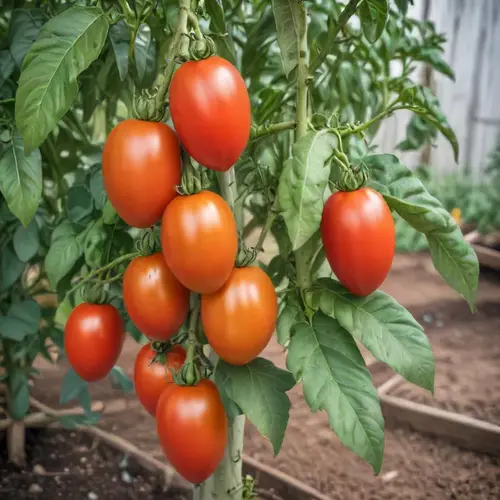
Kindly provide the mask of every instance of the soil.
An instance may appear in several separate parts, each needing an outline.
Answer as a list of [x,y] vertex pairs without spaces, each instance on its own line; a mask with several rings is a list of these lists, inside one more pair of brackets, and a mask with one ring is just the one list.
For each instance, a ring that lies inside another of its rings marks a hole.
[[176,491],[164,492],[161,478],[146,472],[132,460],[128,460],[100,442],[94,441],[84,433],[45,429],[35,431],[30,429],[27,433],[27,445],[28,465],[20,470],[7,461],[5,433],[0,433],[0,496],[1,500],[46,499],[55,500],[59,498],[71,500],[137,500],[188,500]]
[[[384,464],[380,476],[374,477],[370,467],[341,445],[328,426],[327,416],[323,413],[311,413],[302,396],[301,388],[297,385],[289,394],[292,404],[289,424],[281,454],[274,459],[270,444],[248,423],[246,431],[245,453],[309,484],[334,499],[487,499],[500,498],[500,459],[460,449],[442,440],[419,434],[407,429],[386,429]],[[397,256],[392,271],[383,288],[411,311],[424,326],[431,342],[436,360],[436,398],[405,383],[390,393],[500,424],[500,279],[498,274],[482,272],[478,294],[478,312],[472,316],[466,303],[451,290],[431,268],[428,257],[424,254]],[[162,457],[155,433],[154,420],[142,409],[133,396],[125,396],[129,405],[126,412],[106,417],[101,425],[132,441],[136,445],[158,457]],[[56,405],[61,381],[61,370],[41,362],[42,378],[36,383],[35,396],[49,404]],[[138,347],[132,341],[126,343],[120,364],[130,375]],[[272,341],[263,355],[284,367],[285,357],[281,347]],[[95,385],[92,390],[95,398],[114,399],[121,394],[104,383]],[[388,369],[374,364],[372,371],[374,382],[378,386],[394,374]]]

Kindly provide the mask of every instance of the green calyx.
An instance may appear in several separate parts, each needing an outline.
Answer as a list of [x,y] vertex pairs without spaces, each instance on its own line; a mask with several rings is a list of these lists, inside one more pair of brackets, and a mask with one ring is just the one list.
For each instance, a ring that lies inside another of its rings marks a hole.
[[213,39],[205,35],[200,39],[195,38],[189,46],[189,60],[197,61],[208,58],[216,54],[217,49],[215,43]]
[[332,160],[336,163],[340,170],[339,178],[333,183],[335,188],[340,191],[347,191],[345,192],[355,191],[363,187],[367,182],[369,175],[369,171],[365,164],[362,161],[359,166],[354,167],[351,165],[346,155],[341,151],[335,149],[332,154]]
[[153,87],[153,89],[143,89],[140,95],[133,98],[133,115],[135,119],[146,121],[160,122],[164,119],[165,115],[166,106],[158,107],[157,102],[158,87]]
[[108,294],[101,283],[97,282],[85,284],[81,293],[83,300],[88,303],[91,304],[103,305],[109,303],[109,299]]
[[210,187],[210,182],[206,170],[203,168],[198,166],[194,166],[189,155],[185,152],[183,152],[183,171],[179,193],[182,195],[189,195],[196,194]]
[[161,250],[161,246],[160,239],[157,228],[154,226],[149,228],[145,229],[135,244],[137,250],[141,256],[147,256],[158,252]]

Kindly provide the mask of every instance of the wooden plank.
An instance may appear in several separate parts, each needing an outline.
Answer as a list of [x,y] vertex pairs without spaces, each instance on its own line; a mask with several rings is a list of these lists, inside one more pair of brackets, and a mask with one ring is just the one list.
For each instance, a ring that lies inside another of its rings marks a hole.
[[292,477],[249,456],[243,456],[243,470],[244,474],[249,474],[256,479],[257,489],[272,490],[274,494],[273,498],[287,500],[330,500],[332,499],[311,487]]
[[484,266],[492,268],[500,271],[500,251],[489,248],[481,245],[473,244],[472,246],[476,253],[478,257],[479,263]]
[[381,395],[382,410],[387,424],[406,424],[418,432],[429,434],[445,439],[461,447],[474,451],[500,455],[500,426],[470,417],[439,409],[388,395]]

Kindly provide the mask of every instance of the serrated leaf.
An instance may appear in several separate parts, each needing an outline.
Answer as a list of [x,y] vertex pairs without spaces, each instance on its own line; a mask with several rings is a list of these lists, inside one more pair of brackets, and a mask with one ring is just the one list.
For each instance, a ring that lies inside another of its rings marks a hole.
[[39,247],[39,235],[38,224],[34,218],[27,227],[19,225],[16,230],[13,237],[13,243],[14,249],[19,259],[24,262],[27,262],[37,254]]
[[28,51],[37,38],[46,19],[45,15],[41,9],[14,9],[12,12],[8,36],[10,47],[10,52],[18,68],[21,68],[25,56]]
[[474,310],[478,284],[479,266],[477,257],[471,246],[465,242],[462,232],[451,215],[441,204],[438,200],[428,193],[421,181],[393,155],[372,155],[366,157],[364,161],[371,171],[372,184],[384,197],[390,208],[396,212],[414,228],[425,234],[428,241],[431,255],[434,265],[445,281],[468,301],[472,310]]
[[280,178],[278,189],[279,204],[285,221],[292,244],[293,250],[300,248],[320,227],[323,207],[323,194],[327,186],[330,172],[329,163],[333,150],[337,145],[337,138],[335,134],[327,130],[309,132],[292,146],[292,157],[285,162]]
[[286,392],[295,385],[295,380],[291,374],[274,366],[271,361],[256,357],[251,363],[241,366],[234,366],[219,360],[216,369],[216,378],[218,385],[223,384],[223,390],[227,395],[243,412],[256,427],[260,433],[271,441],[276,455],[280,450],[288,421],[289,412],[291,405]]
[[359,14],[363,33],[369,42],[374,43],[381,35],[384,30],[388,16],[388,0],[365,0],[363,4],[361,5]]
[[26,266],[26,264],[19,259],[10,245],[7,245],[0,254],[0,291],[6,290],[18,280]]
[[107,195],[104,186],[103,176],[101,168],[97,168],[94,172],[91,177],[90,182],[90,190],[95,203],[95,205],[98,210],[102,210],[105,204],[107,199]]
[[295,324],[289,346],[287,360],[287,366],[294,375],[297,381],[301,381],[306,401],[313,412],[326,409],[330,425],[344,445],[368,462],[376,473],[380,472],[384,449],[384,422],[377,393],[363,359],[353,338],[336,320],[318,312],[313,317],[311,325],[306,322]]
[[40,203],[42,192],[42,170],[41,155],[38,149],[33,150],[30,155],[26,155],[23,141],[17,129],[12,135],[8,146],[0,159],[0,189],[10,209],[23,224],[26,227],[32,219]]
[[119,22],[111,26],[109,30],[109,36],[114,54],[120,77],[123,82],[128,75],[129,65],[128,53],[131,36],[129,29],[123,20],[120,20]]
[[15,68],[15,62],[11,55],[9,50],[5,49],[0,51],[0,87],[2,87],[5,81],[7,81],[13,72]]
[[332,317],[357,340],[363,344],[377,359],[384,362],[409,381],[433,392],[435,368],[431,347],[422,327],[405,308],[400,305],[390,296],[380,291],[375,292],[366,297],[359,297],[352,294],[343,287],[339,282],[329,279],[320,279],[318,283],[322,290],[320,300],[320,307],[323,312]]
[[16,96],[16,123],[23,137],[28,154],[40,145],[70,107],[78,94],[78,76],[99,56],[106,40],[108,29],[107,16],[100,8],[73,6],[53,18],[44,25],[37,40],[32,46],[25,57]]
[[11,394],[9,403],[9,412],[13,419],[19,421],[23,419],[29,408],[29,388],[27,375],[22,370],[14,370],[9,376],[9,389]]
[[277,339],[280,345],[287,347],[289,343],[292,327],[297,323],[305,319],[303,312],[297,304],[293,303],[287,303],[280,313],[278,319],[276,327]]
[[155,51],[154,43],[152,39],[151,30],[147,24],[141,24],[136,36],[134,48],[136,64],[136,68],[139,81],[143,81],[145,77],[148,64],[155,57],[151,53],[151,51]]
[[39,304],[32,299],[28,299],[20,302],[16,302],[10,307],[6,316],[0,316],[0,336],[20,342],[27,336],[37,333],[41,317],[41,310]]
[[113,387],[118,388],[126,392],[132,392],[134,389],[134,384],[130,379],[125,373],[121,367],[115,365],[111,370],[110,375]]
[[80,185],[76,185],[71,187],[68,191],[66,202],[66,210],[68,219],[73,222],[81,222],[92,213],[94,207],[93,200],[90,190],[86,186]]
[[221,0],[205,0],[205,8],[210,17],[210,23],[209,27],[212,32],[220,34],[220,37],[215,38],[218,50],[217,53],[234,64],[235,64],[234,47],[233,41],[228,34],[228,31],[226,26],[224,9]]
[[59,281],[71,270],[77,261],[83,255],[83,250],[77,239],[77,235],[69,222],[65,221],[57,228],[52,236],[52,240],[51,245],[45,259],[45,266],[51,287],[54,289]]
[[303,38],[307,28],[307,16],[306,9],[303,3],[296,0],[272,0],[273,12],[276,24],[278,44],[280,48],[281,58],[284,70],[287,77],[297,67],[299,56],[299,41]]

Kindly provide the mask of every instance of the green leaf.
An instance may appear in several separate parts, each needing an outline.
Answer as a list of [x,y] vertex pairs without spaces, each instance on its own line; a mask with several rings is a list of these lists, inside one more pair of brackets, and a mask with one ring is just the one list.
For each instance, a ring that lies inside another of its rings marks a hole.
[[102,414],[99,412],[92,412],[82,415],[65,415],[59,418],[60,423],[67,429],[75,429],[80,426],[93,426],[97,424],[101,420]]
[[39,35],[41,27],[45,23],[46,17],[41,9],[14,9],[12,13],[8,37],[10,46],[10,52],[18,68],[21,68],[25,56],[28,51]]
[[380,291],[375,292],[366,297],[359,297],[352,294],[336,281],[325,278],[318,281],[321,288],[320,307],[325,314],[332,317],[356,339],[364,345],[379,360],[384,362],[409,381],[433,392],[435,367],[431,347],[422,327],[405,308],[400,305],[390,296]]
[[406,104],[413,106],[412,111],[420,116],[438,129],[448,140],[453,149],[455,162],[458,162],[459,154],[459,145],[458,140],[454,132],[440,108],[439,101],[429,88],[418,85],[414,85],[411,83],[405,87],[400,96],[401,101]]
[[94,172],[91,177],[90,182],[90,190],[95,203],[95,205],[98,210],[102,210],[105,204],[107,199],[107,195],[104,186],[103,176],[101,168],[97,168]]
[[76,233],[69,222],[65,221],[57,228],[52,236],[52,241],[49,250],[45,259],[45,266],[51,287],[54,289],[59,281],[70,271],[78,260],[83,255],[83,250],[78,242]]
[[141,24],[138,31],[135,41],[134,49],[138,82],[143,83],[151,78],[151,75],[154,74],[156,67],[155,60],[156,62],[156,46],[152,38],[150,26],[146,24]]
[[295,380],[291,374],[274,366],[271,361],[261,358],[256,358],[251,363],[241,366],[233,366],[219,359],[216,369],[216,376],[217,384],[227,395],[243,412],[256,427],[260,433],[271,441],[275,454],[278,454],[282,444],[287,424],[291,405],[286,392],[295,385]]
[[109,36],[114,54],[120,77],[123,82],[128,75],[129,65],[128,53],[129,49],[130,39],[131,38],[129,29],[123,20],[120,20],[119,22],[111,26],[109,30]]
[[377,393],[363,359],[352,337],[336,320],[318,312],[313,316],[312,325],[305,323],[295,324],[288,351],[287,365],[297,380],[302,382],[305,398],[312,411],[326,410],[329,418],[329,424],[343,443],[371,465],[375,473],[380,473],[384,448],[384,422]]
[[17,91],[15,107],[16,123],[24,139],[25,147],[28,153],[32,151],[43,142],[46,137],[68,110],[78,94],[78,76],[99,56],[106,40],[108,29],[107,16],[100,8],[73,6],[53,18],[44,25],[38,38],[25,57]]
[[290,341],[290,337],[292,328],[296,323],[306,320],[303,312],[297,304],[293,303],[287,303],[278,316],[277,326],[276,327],[277,339],[280,345],[287,347]]
[[73,222],[81,222],[93,212],[93,199],[91,193],[87,187],[82,185],[77,185],[71,187],[68,191],[66,203],[66,210],[68,219]]
[[307,28],[307,18],[306,9],[303,3],[296,0],[272,0],[273,12],[276,24],[278,43],[280,50],[283,67],[287,78],[298,64],[299,52],[299,41],[303,38]]
[[5,49],[0,51],[0,87],[2,87],[5,81],[7,81],[13,72],[15,68],[15,62],[11,55],[9,50]]
[[374,43],[381,35],[384,30],[388,16],[388,0],[365,0],[361,6],[359,14],[363,33],[369,42]]
[[18,280],[27,265],[19,259],[10,245],[5,247],[0,255],[0,290],[2,291],[6,290]]
[[30,406],[29,399],[29,388],[27,375],[22,371],[16,370],[9,374],[9,387],[10,391],[9,412],[13,419],[19,421],[23,419],[27,412]]
[[372,155],[365,158],[365,164],[370,168],[372,180],[372,186],[380,192],[392,210],[396,212],[414,228],[425,234],[428,241],[431,255],[434,265],[445,281],[468,301],[472,310],[474,310],[478,283],[479,266],[476,254],[470,245],[464,241],[462,232],[453,218],[437,199],[429,194],[420,180],[393,155]]
[[205,0],[205,8],[210,17],[210,23],[209,27],[212,32],[220,34],[221,36],[215,38],[218,54],[235,64],[234,47],[233,41],[228,34],[228,31],[226,26],[224,10],[221,0]]
[[35,334],[38,330],[41,317],[41,309],[37,302],[31,299],[14,303],[10,308],[6,316],[0,317],[0,333],[2,337],[21,342],[26,336]]
[[101,265],[104,254],[105,245],[107,238],[107,234],[101,221],[92,221],[88,224],[92,226],[86,233],[83,243],[84,254],[86,263],[90,268],[98,267]]
[[24,262],[27,262],[37,254],[39,247],[39,235],[38,224],[34,218],[27,227],[19,225],[14,233],[13,242],[14,249],[19,259]]
[[330,172],[329,163],[333,150],[337,145],[337,138],[335,134],[327,130],[323,130],[319,132],[314,131],[310,132],[293,145],[291,158],[286,161],[280,177],[278,192],[279,202],[292,244],[293,250],[301,247],[319,228],[321,220],[323,207],[323,195],[328,182]]
[[413,0],[395,0],[396,5],[403,15],[404,16],[406,16],[408,9],[408,4],[414,5],[413,4]]
[[115,365],[111,370],[110,375],[113,387],[118,388],[126,392],[132,392],[134,389],[134,384],[130,379],[125,373],[121,367]]
[[29,155],[25,155],[25,149],[22,138],[16,129],[12,135],[8,146],[0,159],[0,189],[10,209],[23,224],[26,227],[32,219],[40,203],[42,192],[42,172],[41,155],[38,149],[33,150]]
[[73,400],[78,399],[81,393],[88,390],[88,386],[87,382],[80,378],[72,368],[70,367],[65,375],[63,379],[62,386],[59,399],[60,404],[65,404]]

